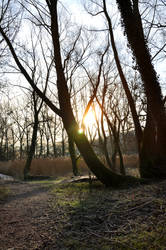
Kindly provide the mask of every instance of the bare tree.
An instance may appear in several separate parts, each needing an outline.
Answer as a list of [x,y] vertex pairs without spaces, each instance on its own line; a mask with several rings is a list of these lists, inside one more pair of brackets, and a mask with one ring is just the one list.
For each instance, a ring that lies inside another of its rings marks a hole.
[[13,46],[2,25],[0,25],[0,32],[6,42],[19,69],[29,83],[36,92],[51,109],[59,115],[61,116],[65,129],[70,137],[75,143],[80,152],[83,157],[89,168],[98,178],[103,183],[108,186],[114,186],[122,184],[124,182],[129,181],[134,182],[139,180],[133,177],[119,175],[114,173],[103,165],[103,163],[98,159],[86,137],[83,132],[82,134],[78,133],[79,127],[74,116],[71,104],[70,98],[70,94],[66,79],[65,77],[64,70],[62,63],[61,51],[60,42],[59,32],[58,15],[58,9],[57,7],[58,1],[52,0],[46,0],[47,7],[47,11],[49,14],[52,40],[53,52],[53,56],[56,70],[56,74],[57,78],[56,84],[58,92],[59,108],[56,107],[51,101],[35,84],[33,80],[19,59]]
[[[145,37],[139,8],[139,4],[137,0],[130,1],[130,0],[125,1],[117,0],[117,5],[121,14],[122,23],[137,64],[137,68],[139,71],[142,79],[147,105],[146,125],[144,131],[142,129],[136,107],[135,101],[132,95],[123,71],[118,54],[118,51],[115,42],[111,19],[107,8],[106,1],[104,0],[99,3],[98,1],[91,1],[97,6],[100,11],[90,14],[96,16],[99,14],[103,14],[107,21],[108,26],[106,30],[109,32],[115,60],[121,81],[126,94],[133,118],[138,145],[138,149],[140,162],[140,172],[142,177],[155,177],[164,178],[166,174],[165,167],[166,158],[165,157],[166,142],[165,137],[166,117],[163,98],[161,91],[161,87],[155,70],[152,63],[152,58],[149,51],[146,37]],[[149,37],[151,28],[150,27],[147,37]],[[152,21],[152,27],[153,25],[153,19]]]
[[165,178],[166,174],[165,168],[166,160],[166,142],[165,138],[166,124],[166,116],[160,84],[158,80],[157,74],[152,63],[152,58],[150,54],[144,33],[141,17],[139,10],[139,4],[137,0],[131,1],[123,1],[117,0],[117,2],[121,15],[123,25],[131,48],[136,60],[141,77],[143,82],[147,100],[147,111],[146,126],[144,130],[144,136],[141,141],[140,158],[140,170],[141,176],[146,177],[156,177]]
[[35,93],[33,90],[32,96],[33,100],[34,116],[34,120],[32,136],[31,143],[28,152],[27,152],[28,154],[24,169],[24,178],[25,180],[29,178],[30,169],[34,153],[35,153],[36,142],[37,138],[37,134],[39,122],[39,113],[41,109],[42,105],[42,101],[40,104],[38,108],[37,106],[38,98],[37,98]]

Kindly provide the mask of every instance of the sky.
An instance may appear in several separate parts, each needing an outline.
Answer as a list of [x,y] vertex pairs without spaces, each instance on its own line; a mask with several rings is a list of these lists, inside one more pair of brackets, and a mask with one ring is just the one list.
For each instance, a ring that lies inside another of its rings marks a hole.
[[[88,29],[89,28],[93,26],[94,28],[94,26],[99,29],[103,27],[104,25],[103,19],[101,16],[93,17],[92,17],[87,13],[86,12],[84,8],[83,3],[88,2],[85,0],[61,0],[61,4],[65,7],[68,12],[72,14],[71,16],[71,20],[76,23],[86,25]],[[166,71],[165,62],[161,62],[163,63],[159,63],[155,64],[155,67],[162,80],[162,82],[166,82],[166,78],[165,76]],[[122,30],[120,26],[119,24],[119,28],[116,31],[115,36],[121,36],[121,41],[117,41],[122,43],[118,45],[121,45],[120,48],[121,53],[126,53],[126,51],[122,51],[127,48],[123,46],[123,41],[125,41],[124,37],[122,34]],[[13,77],[15,78],[16,76],[11,76],[13,81]]]
[[[83,4],[89,1],[83,0],[61,0],[62,3],[71,14],[72,12],[72,16],[71,17],[73,22],[75,22],[79,24],[83,24],[87,26],[88,27],[94,26],[94,19],[95,21],[95,26],[99,27],[103,27],[103,23],[102,20],[103,20],[100,16],[96,17],[98,18],[92,17],[88,14],[84,8]],[[93,8],[92,9],[93,11]]]
[[[104,23],[103,22],[103,18],[98,16],[96,17],[90,17],[90,16],[85,10],[83,4],[87,2],[86,0],[61,0],[62,4],[70,11],[68,12],[72,13],[72,21],[73,21],[79,24],[83,24],[87,26],[89,28],[94,26],[95,23],[95,27],[98,27],[98,29],[102,28]],[[165,59],[164,61],[156,62],[155,61],[154,66],[157,72],[159,77],[162,81],[162,82],[166,84],[166,74]],[[126,40],[123,38],[122,37],[122,31],[121,27],[119,27],[114,35],[120,36],[121,35],[122,42],[121,44],[123,45],[123,39]],[[123,47],[122,45],[121,49],[123,49]],[[120,34],[115,34],[117,33],[119,33]]]

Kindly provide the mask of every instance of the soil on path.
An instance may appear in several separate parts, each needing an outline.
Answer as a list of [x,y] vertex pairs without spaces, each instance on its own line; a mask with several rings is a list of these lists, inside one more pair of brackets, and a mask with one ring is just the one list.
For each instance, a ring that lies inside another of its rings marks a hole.
[[47,247],[52,240],[51,232],[53,232],[54,223],[51,219],[53,212],[49,205],[49,200],[51,197],[48,188],[44,187],[37,183],[17,182],[3,182],[1,181],[0,185],[6,186],[10,191],[9,195],[5,201],[0,201],[0,250],[13,250],[22,249],[20,250],[29,249],[47,249]]

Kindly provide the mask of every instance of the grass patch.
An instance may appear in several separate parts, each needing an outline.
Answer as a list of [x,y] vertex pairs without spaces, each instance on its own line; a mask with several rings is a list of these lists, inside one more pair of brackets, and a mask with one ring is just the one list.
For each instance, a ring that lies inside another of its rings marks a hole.
[[34,184],[38,184],[50,189],[54,189],[56,185],[57,186],[58,185],[67,179],[66,177],[57,177],[59,178],[54,179],[56,178],[51,178],[44,180],[30,180],[29,182],[29,180],[26,182]]
[[72,183],[69,183],[65,184],[61,184],[55,187],[53,187],[52,192],[52,194],[56,195],[56,205],[65,206],[69,206],[73,208],[78,207],[81,201],[81,200],[86,198],[87,194],[89,191],[89,184],[85,183],[78,183],[76,184]]
[[124,245],[129,246],[124,249],[133,249],[143,249],[154,250],[156,249],[165,250],[166,236],[166,225],[164,222],[163,226],[159,225],[158,225],[152,229],[149,229],[147,225],[145,225],[141,226],[146,228],[147,229],[140,231],[142,230],[140,230],[133,232],[126,236],[122,236],[118,238],[118,241]]
[[1,186],[0,187],[0,200],[4,200],[8,195],[10,191],[9,188]]
[[53,196],[52,203],[52,207],[56,215],[55,221],[57,229],[57,234],[60,249],[91,249],[95,250],[122,249],[137,249],[141,250],[146,249],[165,249],[166,235],[166,193],[165,188],[166,182],[156,183],[149,185],[125,189],[107,189],[99,182],[95,182],[91,185],[82,182],[80,183],[63,183],[51,186],[51,192]]

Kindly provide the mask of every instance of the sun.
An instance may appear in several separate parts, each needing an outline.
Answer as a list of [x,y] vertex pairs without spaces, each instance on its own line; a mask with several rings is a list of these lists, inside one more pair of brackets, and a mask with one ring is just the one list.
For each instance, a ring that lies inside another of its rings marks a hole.
[[80,125],[80,129],[78,131],[79,134],[85,133],[89,138],[89,136],[91,137],[95,135],[97,130],[97,128],[98,124],[97,126],[98,121],[100,121],[101,117],[101,111],[99,107],[97,105],[93,104],[89,109],[87,113],[84,117],[84,118],[82,117]]
[[95,129],[93,128],[96,127],[96,119],[99,120],[100,114],[100,109],[99,111],[98,107],[93,107],[95,106],[91,107],[86,115],[83,120],[83,123],[84,127],[89,129],[91,130]]
[[86,115],[84,119],[84,123],[83,121],[85,127],[92,127],[96,122],[95,116],[93,111],[91,109]]
[[79,128],[78,133],[81,134],[83,133],[83,129],[81,128]]

